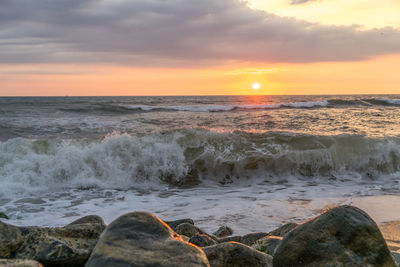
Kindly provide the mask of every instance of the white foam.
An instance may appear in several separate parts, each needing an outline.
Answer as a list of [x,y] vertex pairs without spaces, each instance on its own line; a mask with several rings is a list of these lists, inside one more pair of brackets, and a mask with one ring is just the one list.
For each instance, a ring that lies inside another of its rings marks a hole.
[[146,111],[159,110],[163,110],[161,109],[168,110],[183,111],[200,112],[204,112],[223,111],[229,111],[235,108],[235,106],[225,105],[227,106],[221,105],[199,105],[177,106],[165,106],[159,105],[161,106],[140,105],[120,105],[123,107],[127,109],[138,110]]
[[37,141],[18,138],[9,140],[0,144],[0,177],[1,181],[0,196],[18,192],[48,190],[63,188],[74,188],[91,187],[124,189],[133,187],[166,186],[164,182],[172,184],[186,183],[188,179],[197,179],[204,181],[227,183],[235,183],[248,179],[256,181],[260,179],[274,180],[284,178],[293,183],[298,179],[308,179],[315,182],[323,181],[335,176],[339,180],[349,179],[356,183],[368,176],[384,184],[386,178],[391,179],[397,175],[400,170],[400,138],[376,139],[359,136],[317,136],[282,133],[271,133],[255,134],[239,132],[226,133],[192,129],[140,137],[135,137],[124,134],[110,134],[102,142],[45,140]]
[[160,185],[160,179],[169,178],[178,180],[186,174],[188,170],[185,160],[182,147],[177,144],[178,135],[171,135],[163,137],[153,137],[149,136],[138,139],[127,135],[117,135],[106,138],[103,142],[96,142],[87,144],[74,141],[32,141],[19,138],[8,140],[0,145],[0,176],[2,184],[0,193],[20,192],[36,190],[46,190],[46,188],[74,188],[96,186],[107,188],[125,188],[135,186],[136,183],[149,183],[153,185]]
[[304,108],[321,107],[326,107],[328,105],[328,101],[317,101],[315,102],[299,102],[284,104],[282,105],[296,108]]
[[[354,199],[358,196],[353,192],[363,187],[344,186],[339,187],[328,184],[310,187],[304,183],[288,187],[281,185],[268,185],[209,187],[182,190],[174,189],[166,189],[162,191],[144,194],[134,190],[121,191],[113,190],[87,190],[83,191],[69,190],[35,195],[44,203],[36,204],[25,203],[22,195],[18,198],[14,198],[8,203],[2,206],[2,211],[6,212],[11,219],[6,222],[19,225],[58,226],[65,225],[78,218],[91,214],[96,214],[102,216],[108,224],[122,214],[134,211],[150,211],[165,220],[192,218],[198,226],[210,233],[214,231],[221,225],[228,225],[234,229],[235,236],[254,232],[267,232],[286,222],[293,222],[300,223],[317,215],[327,208],[342,204],[354,204],[367,210],[378,223],[388,219],[400,219],[389,203],[398,203],[399,197],[392,196],[388,201],[375,202],[376,198],[370,198]],[[383,216],[379,205],[389,207]]]

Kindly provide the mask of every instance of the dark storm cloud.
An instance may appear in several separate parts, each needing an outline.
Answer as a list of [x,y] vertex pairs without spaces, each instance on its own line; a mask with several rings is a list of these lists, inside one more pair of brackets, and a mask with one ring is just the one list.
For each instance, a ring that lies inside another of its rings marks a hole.
[[400,31],[392,28],[362,30],[356,26],[328,26],[277,16],[266,12],[249,9],[244,2],[236,0],[204,0],[200,1],[188,0],[125,0],[79,0],[0,0],[0,63],[69,63],[88,63],[92,62],[117,64],[169,66],[189,66],[215,64],[230,61],[290,62],[340,61],[361,60],[374,56],[391,53],[400,52]]

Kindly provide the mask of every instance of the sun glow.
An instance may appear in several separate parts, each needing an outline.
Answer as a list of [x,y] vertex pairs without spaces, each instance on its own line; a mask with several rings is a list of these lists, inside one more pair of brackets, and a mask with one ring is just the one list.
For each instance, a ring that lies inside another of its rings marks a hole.
[[254,83],[253,82],[252,87],[254,90],[259,90],[260,88],[260,84],[258,83]]

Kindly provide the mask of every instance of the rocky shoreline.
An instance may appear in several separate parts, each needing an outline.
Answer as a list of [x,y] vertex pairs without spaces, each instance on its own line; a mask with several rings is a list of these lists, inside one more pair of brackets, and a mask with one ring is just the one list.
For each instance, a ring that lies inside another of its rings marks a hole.
[[0,223],[0,266],[85,266],[89,267],[98,266],[197,266],[201,267],[286,266],[400,266],[400,253],[391,251],[377,225],[364,211],[352,206],[341,206],[329,210],[314,218],[301,224],[288,223],[271,232],[250,233],[242,236],[235,236],[229,226],[222,226],[212,234],[207,233],[195,225],[192,219],[185,219],[174,221],[163,221],[151,213],[143,212],[133,212],[121,216],[107,226],[100,216],[90,215],[77,220],[63,227],[50,228],[44,227],[18,227],[5,223],[5,217]]

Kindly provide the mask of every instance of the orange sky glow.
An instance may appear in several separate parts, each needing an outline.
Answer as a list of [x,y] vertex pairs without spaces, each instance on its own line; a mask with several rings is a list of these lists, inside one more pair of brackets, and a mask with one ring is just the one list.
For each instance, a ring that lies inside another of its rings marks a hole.
[[[283,60],[257,59],[257,55],[249,55],[255,59],[221,60],[203,64],[170,64],[166,63],[149,65],[112,62],[59,62],[47,62],[23,61],[2,63],[0,53],[0,96],[88,96],[97,95],[101,96],[116,95],[252,95],[333,94],[400,94],[400,78],[398,74],[400,54],[393,49],[386,53],[381,52],[347,60],[342,57],[337,60],[302,59],[298,62],[293,61],[282,55]],[[277,0],[268,5],[264,2],[255,0],[248,4],[256,12],[267,11],[277,16],[292,17],[300,22],[308,20],[323,25],[354,25],[352,17],[358,19],[358,23],[365,29],[382,29],[382,36],[386,29],[397,33],[400,25],[399,17],[394,15],[394,10],[400,11],[400,7],[398,1],[390,1],[378,8],[372,5],[366,6],[363,13],[358,11],[357,7],[360,1],[355,1],[353,5],[346,6],[344,1],[313,1],[300,5],[291,5],[286,1]],[[334,7],[342,16],[323,15]],[[259,83],[262,87],[258,90],[252,89],[252,83]],[[384,20],[370,20],[378,17],[385,18]],[[251,38],[246,42],[254,42]],[[375,25],[372,21],[378,21]]]
[[[99,95],[103,96],[116,95],[251,95],[264,94],[268,95],[327,94],[399,94],[400,77],[398,73],[398,62],[400,62],[400,55],[389,55],[370,60],[357,62],[338,62],[299,64],[275,64],[267,66],[262,66],[258,64],[246,64],[198,69],[164,68],[137,68],[110,66],[84,65],[75,66],[67,65],[42,65],[41,70],[53,70],[53,74],[22,74],[35,70],[37,66],[24,65],[0,67],[0,72],[7,70],[9,74],[0,74],[3,95],[14,96],[27,96],[31,95],[46,96],[76,96]],[[259,90],[252,90],[252,84],[256,82],[260,83],[261,87]],[[71,69],[80,74],[62,72],[66,69]]]

